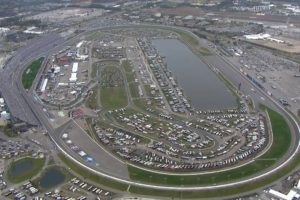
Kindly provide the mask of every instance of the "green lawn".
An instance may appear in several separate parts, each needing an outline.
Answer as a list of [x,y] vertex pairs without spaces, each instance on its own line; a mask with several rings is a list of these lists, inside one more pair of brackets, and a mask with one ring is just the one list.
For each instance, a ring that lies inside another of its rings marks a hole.
[[93,63],[92,65],[91,78],[94,79],[96,78],[97,74],[97,73],[99,69],[98,63]]
[[98,100],[99,87],[95,87],[93,90],[93,94],[89,96],[85,104],[88,108],[93,109],[99,109],[100,107]]
[[135,105],[139,108],[143,110],[145,110],[149,107],[153,108],[151,106],[147,105],[147,100],[143,99],[136,99],[134,100],[133,101],[134,105]]
[[199,55],[206,56],[212,55],[212,54],[209,49],[204,47],[197,48],[198,52],[199,53],[201,54]]
[[18,135],[19,134],[12,129],[12,125],[10,124],[9,124],[3,128],[3,130],[4,134],[8,137],[17,137]]
[[133,69],[128,60],[124,60],[126,61],[122,61],[124,62],[122,63],[126,73],[131,73]]
[[145,182],[149,182],[158,184],[171,185],[204,185],[217,184],[231,181],[235,181],[241,179],[245,177],[250,176],[267,169],[268,168],[275,164],[277,159],[281,158],[288,150],[291,142],[291,134],[288,126],[286,122],[282,116],[278,113],[268,108],[267,110],[269,114],[272,125],[273,135],[273,143],[270,149],[262,156],[256,161],[244,166],[235,169],[222,172],[218,172],[213,174],[205,174],[196,176],[180,175],[176,176],[168,175],[164,175],[150,172],[136,168],[132,166],[128,167],[131,179],[140,181]]
[[26,89],[30,89],[40,68],[43,62],[44,58],[45,57],[42,57],[37,60],[33,61],[26,69],[23,73],[22,76],[22,83],[24,88]]
[[109,187],[119,190],[124,191],[127,189],[128,185],[114,181],[111,180],[97,175],[86,170],[77,165],[72,161],[64,156],[64,155],[60,153],[59,156],[60,159],[70,168],[76,173],[86,178],[87,179],[99,184]]
[[133,83],[134,82],[136,77],[134,72],[130,73],[126,73],[126,78],[128,83]]
[[[172,197],[183,198],[192,198],[197,199],[202,198],[225,197],[225,196],[241,194],[242,193],[252,191],[270,184],[275,181],[289,173],[294,169],[300,164],[300,159],[292,161],[287,167],[283,168],[276,173],[261,180],[255,181],[251,184],[247,184],[239,185],[234,187],[223,189],[212,190],[197,191],[189,192],[177,192],[166,190],[160,190],[144,188],[136,186],[131,186],[129,191],[132,193],[137,194],[156,196]],[[100,184],[119,190],[124,191],[127,189],[128,185],[110,180],[96,175],[87,171],[82,168],[78,166],[72,161],[67,158],[62,154],[59,154],[60,159],[69,167],[75,172],[82,176],[86,177],[87,179]]]
[[209,185],[217,183],[222,183],[237,180],[243,177],[252,175],[270,166],[275,163],[273,160],[260,160],[262,161],[257,161],[245,166],[232,170],[210,174],[206,174],[194,176],[184,175],[174,175],[176,176],[168,175],[164,175],[150,172],[136,168],[132,166],[128,166],[129,174],[130,172],[130,177],[134,180],[138,180],[144,182],[149,182],[158,184],[169,185]]
[[[294,159],[289,165],[279,170],[278,172],[267,177],[250,183],[242,184],[237,186],[212,190],[207,190],[188,192],[178,192],[167,190],[159,190],[142,188],[137,186],[130,186],[130,192],[137,194],[156,196],[172,197],[181,198],[192,198],[196,199],[203,198],[216,198],[221,197],[223,198],[227,196],[234,195],[240,195],[243,193],[254,191],[258,189],[263,188],[272,183],[292,172],[297,167],[299,167],[300,159]],[[299,157],[300,155],[295,156]]]
[[44,157],[43,159],[39,158],[26,157],[18,160],[14,161],[10,164],[6,174],[6,176],[9,182],[14,183],[19,183],[26,180],[30,179],[34,176],[39,173],[39,172],[42,168],[44,165],[45,161]]
[[140,84],[136,83],[130,83],[128,84],[130,92],[132,98],[139,98],[138,85]]
[[127,60],[123,62],[123,66],[125,70],[126,74],[127,82],[130,83],[134,81],[136,77],[135,74],[135,73],[132,66],[131,66],[129,61]]
[[101,85],[107,87],[111,87],[124,85],[124,78],[121,71],[117,65],[108,65],[107,62],[103,68],[102,67],[101,74]]
[[100,97],[102,106],[107,109],[110,110],[122,108],[127,106],[128,103],[126,91],[124,87],[123,86],[119,86],[117,87],[102,87],[100,93]]
[[108,68],[105,70],[104,71],[105,74],[105,71],[109,71],[107,69],[109,69],[116,70],[119,65],[119,61],[114,60],[110,60],[108,61],[104,61],[94,62],[92,65],[91,78],[94,79],[97,77],[97,73],[100,73],[97,71],[101,71],[101,69],[103,69]]
[[273,136],[273,143],[270,150],[267,152],[261,157],[262,159],[273,158],[277,159],[282,157],[286,152],[290,146],[291,142],[291,133],[288,125],[282,116],[276,112],[268,108],[266,108],[267,111],[269,115],[272,126]]
[[93,32],[87,35],[86,38],[89,40],[96,40],[100,38],[102,34],[102,32],[100,31],[95,31],[97,32]]
[[124,68],[126,76],[127,82],[130,83],[134,81],[135,79],[135,71],[134,73],[133,68],[130,64],[128,60],[127,60],[123,62],[122,65]]

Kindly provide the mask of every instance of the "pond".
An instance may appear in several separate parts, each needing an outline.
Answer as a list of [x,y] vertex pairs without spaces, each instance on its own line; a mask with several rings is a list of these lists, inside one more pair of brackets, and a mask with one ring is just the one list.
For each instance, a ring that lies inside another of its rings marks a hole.
[[50,168],[48,168],[44,174],[42,176],[39,183],[40,185],[43,189],[47,189],[52,188],[64,182],[66,177],[65,178],[65,174],[58,168],[54,167]]
[[21,159],[23,160],[19,160],[12,164],[9,170],[9,173],[12,178],[13,178],[21,176],[26,173],[32,170],[33,166],[34,165],[33,160],[29,159]]
[[156,39],[151,42],[158,51],[160,55],[164,57],[169,69],[173,74],[174,78],[178,81],[179,85],[183,88],[185,95],[191,100],[191,104],[194,108],[202,110],[211,110],[231,108],[236,108],[236,98],[225,85],[209,67],[182,42],[176,39]]

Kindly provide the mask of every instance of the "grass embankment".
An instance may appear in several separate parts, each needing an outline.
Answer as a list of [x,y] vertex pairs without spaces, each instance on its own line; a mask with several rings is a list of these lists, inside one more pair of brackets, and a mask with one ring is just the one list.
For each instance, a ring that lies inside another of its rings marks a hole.
[[270,150],[260,157],[260,159],[278,159],[282,157],[286,152],[290,146],[292,138],[291,134],[290,129],[284,118],[278,113],[273,110],[263,106],[268,113],[271,122],[273,134],[273,143]]
[[128,187],[128,185],[121,183],[102,177],[90,172],[87,170],[79,166],[72,161],[68,158],[64,156],[64,155],[60,153],[58,156],[70,169],[81,176],[85,177],[87,179],[99,184],[118,190],[125,191]]
[[189,198],[193,198],[197,199],[202,198],[213,198],[230,196],[235,195],[240,195],[243,193],[254,191],[258,189],[262,188],[274,182],[290,173],[298,167],[300,163],[300,159],[294,159],[289,165],[279,170],[278,172],[267,177],[266,178],[244,184],[238,185],[230,188],[213,190],[208,190],[188,192],[178,192],[166,190],[147,189],[135,186],[131,186],[130,190],[129,191],[133,193],[145,195],[154,195],[166,197]]
[[177,33],[183,40],[191,45],[197,45],[199,44],[198,39],[191,35],[191,34],[184,31],[178,30],[171,30]]
[[22,76],[22,83],[24,88],[26,89],[30,89],[40,68],[43,62],[44,58],[45,57],[42,57],[37,60],[33,61],[26,69],[23,73]]
[[201,46],[200,48],[198,39],[189,33],[188,32],[176,30],[175,32],[178,34],[183,41],[184,42],[191,46],[196,54],[200,54],[202,56],[207,56],[212,55],[212,54],[208,48]]
[[[222,73],[218,72],[215,73],[220,80],[223,81],[223,82],[231,92],[231,93],[237,97],[239,96],[239,93],[235,86],[228,80],[226,79]],[[211,69],[212,69],[212,67],[208,65]]]
[[281,158],[288,150],[291,142],[291,133],[289,128],[286,122],[282,116],[278,113],[268,108],[266,109],[269,114],[272,125],[273,135],[273,143],[268,151],[257,160],[247,165],[234,169],[222,172],[218,172],[213,174],[205,174],[196,176],[180,175],[176,176],[168,175],[164,175],[150,172],[143,170],[130,166],[128,168],[130,175],[131,179],[145,182],[149,182],[158,184],[173,185],[203,185],[218,184],[226,182],[238,180],[247,177],[251,176],[268,168],[275,164],[277,160]]
[[44,165],[45,161],[45,159],[43,158],[38,158],[27,157],[14,161],[10,164],[6,175],[9,182],[14,183],[19,183],[26,180],[30,179],[34,176],[37,175]]

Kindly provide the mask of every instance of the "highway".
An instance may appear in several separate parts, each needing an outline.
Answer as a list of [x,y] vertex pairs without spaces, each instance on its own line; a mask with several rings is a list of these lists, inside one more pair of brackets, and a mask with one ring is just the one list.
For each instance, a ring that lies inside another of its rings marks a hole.
[[[13,115],[20,119],[32,124],[40,124],[47,130],[49,135],[62,153],[82,167],[94,173],[110,179],[132,185],[156,189],[165,189],[179,191],[204,190],[231,187],[260,179],[274,173],[288,164],[294,158],[300,147],[299,144],[299,126],[296,120],[277,102],[258,88],[256,88],[257,92],[252,94],[250,88],[257,87],[241,74],[223,58],[219,56],[210,58],[208,58],[207,62],[216,62],[212,65],[217,68],[231,81],[236,85],[242,82],[242,92],[251,95],[256,105],[263,103],[282,114],[292,129],[294,143],[290,149],[289,156],[278,162],[278,165],[271,170],[253,177],[235,182],[209,186],[166,186],[136,182],[128,179],[117,174],[103,172],[93,166],[89,165],[84,161],[65,149],[60,142],[60,137],[57,137],[57,131],[53,129],[48,119],[43,112],[42,107],[34,102],[31,96],[24,91],[20,78],[26,64],[26,63],[43,55],[46,55],[55,49],[54,44],[61,43],[56,48],[66,45],[62,42],[64,39],[54,34],[54,36],[42,37],[40,42],[44,44],[42,45],[38,42],[31,45],[16,52],[13,58],[4,69],[1,73],[1,77],[0,88],[7,102],[11,101],[8,105]],[[171,27],[172,28],[183,30],[181,28]],[[72,40],[78,38],[76,35]],[[162,26],[151,26],[154,27],[164,27]],[[144,25],[139,27],[144,27]]]

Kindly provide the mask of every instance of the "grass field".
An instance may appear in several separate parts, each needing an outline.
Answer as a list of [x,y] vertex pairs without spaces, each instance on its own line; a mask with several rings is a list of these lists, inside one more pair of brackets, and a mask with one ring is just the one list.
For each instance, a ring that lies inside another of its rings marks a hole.
[[[224,189],[210,190],[197,191],[189,192],[178,192],[166,190],[147,189],[136,186],[131,186],[129,191],[133,193],[145,195],[154,195],[167,197],[182,198],[192,198],[196,199],[203,198],[215,198],[220,197],[224,198],[225,196],[236,195],[240,195],[243,193],[254,191],[258,189],[263,188],[272,183],[285,176],[290,173],[298,167],[300,163],[300,159],[294,159],[289,165],[279,170],[278,172],[267,177],[250,183],[243,184],[228,188]],[[296,155],[298,158],[300,155]]]
[[124,60],[126,61],[122,61],[124,62],[122,63],[126,73],[131,73],[133,69],[128,60]]
[[7,124],[3,129],[3,133],[8,137],[17,137],[18,135],[19,134],[12,129],[12,125],[11,124]]
[[118,68],[116,67],[119,66],[119,61],[114,60],[110,60],[108,61],[102,61],[93,63],[92,67],[91,76],[92,79],[95,79],[97,76],[98,71],[99,71],[104,68],[107,68],[107,72],[109,68],[110,69],[114,70]]
[[[156,196],[172,197],[177,198],[192,198],[196,199],[203,198],[224,197],[226,196],[240,194],[246,192],[252,191],[256,189],[261,188],[275,181],[289,173],[294,169],[300,164],[300,159],[295,159],[287,166],[278,171],[278,173],[269,176],[264,179],[255,181],[251,184],[247,184],[239,185],[234,187],[223,189],[212,190],[197,191],[189,192],[177,192],[166,190],[160,190],[144,188],[136,186],[131,186],[129,192],[137,194]],[[75,172],[82,176],[83,176],[90,180],[103,185],[119,190],[124,191],[127,189],[128,185],[117,182],[98,176],[83,169],[61,154],[59,154],[60,159],[69,167]]]
[[92,65],[91,78],[94,79],[96,78],[99,67],[98,68],[98,63],[93,63]]
[[30,179],[37,174],[38,174],[44,165],[46,159],[27,157],[26,157],[18,160],[14,161],[10,164],[6,174],[8,181],[12,183],[19,183],[26,180]]
[[126,73],[127,82],[130,83],[134,82],[134,81],[136,77],[134,72],[130,73]]
[[127,86],[129,86],[131,96],[133,97],[131,98],[139,98],[138,87],[139,84],[137,83],[131,83]]
[[86,38],[89,40],[96,40],[100,38],[102,34],[102,32],[98,31],[94,32],[93,32],[87,35]]
[[273,143],[270,149],[262,156],[256,161],[244,166],[235,169],[222,172],[218,172],[213,174],[205,174],[196,176],[180,175],[176,176],[159,174],[139,169],[132,166],[128,167],[131,179],[140,181],[145,182],[149,182],[158,184],[171,185],[202,185],[217,184],[232,181],[238,180],[248,176],[248,177],[264,170],[265,170],[275,164],[277,160],[283,156],[287,151],[291,142],[291,135],[290,130],[286,122],[282,116],[278,113],[272,110],[267,108],[270,118],[272,124],[273,136]]
[[123,62],[122,65],[123,66],[125,71],[126,77],[128,83],[132,83],[135,79],[136,75],[135,77],[135,73],[132,66],[130,64],[128,60],[127,60]]
[[270,166],[275,163],[273,160],[260,160],[262,161],[257,161],[246,166],[241,167],[234,170],[232,170],[210,174],[194,176],[182,175],[174,176],[168,175],[164,175],[150,172],[143,170],[130,166],[128,168],[130,176],[133,180],[138,180],[144,182],[149,182],[158,184],[169,185],[184,185],[188,186],[193,185],[211,185],[217,183],[222,183],[240,179],[240,178],[252,175]]
[[266,152],[263,156],[259,157],[262,159],[266,159],[269,158],[278,159],[282,157],[286,152],[291,143],[291,133],[288,125],[282,116],[276,112],[270,109],[265,107],[269,115],[272,126],[273,136],[273,143],[270,150]]
[[122,108],[126,106],[127,106],[128,102],[126,91],[124,87],[123,86],[120,86],[116,87],[102,87],[100,93],[100,97],[102,106],[107,109],[110,110]]
[[117,66],[111,65],[106,65],[101,71],[101,85],[107,87],[112,87],[117,86],[124,85],[124,79],[121,71]]
[[124,191],[127,189],[128,185],[114,181],[108,179],[97,175],[86,170],[77,165],[72,161],[64,156],[64,155],[60,153],[59,156],[60,159],[69,167],[76,173],[86,178],[87,179],[99,184],[119,190]]
[[26,69],[23,73],[22,76],[22,83],[24,88],[26,89],[30,89],[39,70],[43,62],[44,58],[42,57],[37,60],[33,61]]
[[[143,99],[136,99],[132,101],[134,102],[133,103],[139,108],[143,110],[145,110],[149,107],[151,106],[147,105],[147,100]],[[151,109],[153,109],[152,106]]]
[[95,87],[93,90],[93,94],[89,96],[85,104],[88,108],[93,109],[99,109],[100,107],[100,102],[98,102],[99,88],[100,87]]

